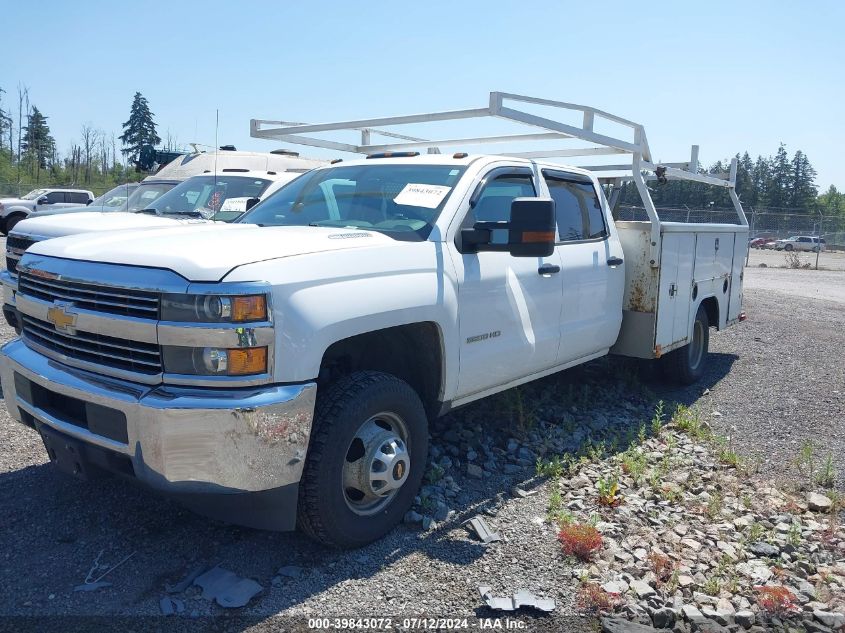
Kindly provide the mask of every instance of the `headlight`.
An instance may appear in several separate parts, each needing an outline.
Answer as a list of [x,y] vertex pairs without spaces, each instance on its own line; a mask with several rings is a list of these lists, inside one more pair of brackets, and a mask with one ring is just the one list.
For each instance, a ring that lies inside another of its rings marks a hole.
[[244,322],[263,321],[267,319],[267,309],[266,296],[262,294],[256,295],[223,296],[215,295],[164,294],[161,301],[161,319],[165,321],[188,322]]
[[219,375],[224,376],[240,376],[267,373],[267,347],[237,348],[198,348],[175,346],[163,346],[163,359],[165,371],[169,373],[190,375],[209,376]]

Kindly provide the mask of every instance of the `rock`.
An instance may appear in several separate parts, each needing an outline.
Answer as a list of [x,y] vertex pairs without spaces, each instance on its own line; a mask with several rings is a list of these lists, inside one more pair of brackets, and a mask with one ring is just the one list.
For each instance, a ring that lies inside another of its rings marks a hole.
[[646,625],[630,621],[626,619],[618,617],[606,617],[601,619],[601,631],[604,633],[656,633],[657,629]]
[[832,501],[827,496],[817,493],[811,492],[807,494],[806,500],[810,511],[823,512],[829,512],[832,506]]
[[748,550],[756,556],[772,558],[778,556],[780,549],[768,543],[762,542],[757,542],[748,546]]
[[656,594],[655,590],[649,585],[645,582],[640,580],[634,580],[630,585],[631,589],[636,593],[639,598],[645,599]]
[[474,461],[478,456],[477,452],[471,449],[467,452],[466,457],[467,461]]
[[674,626],[676,619],[676,614],[672,609],[664,607],[665,608],[654,609],[649,611],[654,626],[659,629],[666,629],[671,628]]
[[683,605],[681,608],[681,612],[685,620],[693,624],[701,624],[706,620],[700,610],[693,605]]
[[466,467],[467,475],[474,478],[481,479],[484,473],[482,468],[478,465],[473,463],[468,463]]
[[285,566],[278,569],[277,574],[278,576],[282,576],[290,578],[298,578],[302,575],[303,571],[302,567],[292,566]]
[[514,464],[509,463],[504,465],[503,470],[505,474],[516,474],[522,472],[523,468],[524,467]]
[[433,518],[429,516],[425,516],[422,523],[423,529],[427,531],[432,529],[436,529],[437,525]]
[[691,576],[681,574],[678,578],[678,583],[681,588],[689,587],[695,584],[695,580]]
[[691,538],[681,538],[681,544],[691,549],[695,552],[699,552],[702,548],[702,544],[699,542]]
[[724,598],[720,598],[716,604],[716,615],[712,618],[721,625],[726,626],[733,624],[735,620],[735,609],[730,601]]
[[415,511],[411,510],[412,511],[407,512],[404,518],[404,522],[408,524],[414,524],[421,523],[423,519],[422,515]]
[[813,613],[814,618],[823,624],[835,630],[845,626],[845,614],[819,610],[814,610]]
[[754,625],[756,618],[755,614],[751,611],[747,609],[737,611],[734,615],[735,622],[744,628],[747,629]]
[[623,580],[617,580],[604,583],[601,587],[605,592],[613,594],[623,594],[628,591],[629,585]]

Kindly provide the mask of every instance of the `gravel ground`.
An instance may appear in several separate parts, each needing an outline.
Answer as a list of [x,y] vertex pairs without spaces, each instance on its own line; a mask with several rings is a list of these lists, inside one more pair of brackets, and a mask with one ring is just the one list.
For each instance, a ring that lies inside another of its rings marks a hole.
[[[634,427],[649,418],[658,398],[697,404],[715,427],[733,435],[740,452],[760,456],[763,471],[782,476],[805,439],[813,439],[836,455],[840,472],[845,472],[845,436],[839,416],[845,396],[841,353],[845,346],[845,320],[841,307],[842,275],[768,268],[747,270],[746,307],[750,321],[711,337],[712,365],[701,386],[687,389],[665,389],[650,370],[633,363],[599,362],[540,381],[525,391],[530,399],[523,404],[540,423],[518,431],[508,427],[516,409],[512,394],[474,404],[440,421],[434,429],[433,442],[451,462],[428,492],[430,500],[444,499],[449,516],[434,529],[424,530],[418,525],[403,525],[380,542],[353,552],[326,551],[297,534],[268,533],[228,526],[199,517],[171,502],[120,481],[105,480],[83,483],[63,477],[49,466],[39,438],[33,431],[12,423],[4,409],[0,417],[0,585],[4,588],[0,616],[102,615],[157,616],[165,582],[177,582],[194,564],[218,564],[262,584],[264,591],[236,616],[203,600],[191,588],[184,594],[185,614],[168,619],[168,626],[209,625],[206,616],[227,616],[233,630],[276,630],[306,625],[303,616],[405,616],[492,617],[497,615],[483,607],[476,585],[489,584],[499,596],[523,587],[558,601],[555,618],[518,615],[530,630],[584,630],[593,624],[574,618],[572,566],[561,554],[550,525],[543,523],[548,502],[548,484],[534,477],[533,455],[548,450],[572,449],[612,425]],[[131,559],[106,577],[114,586],[94,592],[74,592],[102,549],[101,561],[113,564],[134,552]],[[503,542],[484,547],[470,537],[461,522],[480,513],[502,534]],[[471,449],[495,462],[482,479],[466,476],[466,451]],[[820,286],[822,297],[840,296],[840,302],[792,293],[792,282],[801,274],[801,287]],[[300,578],[272,580],[285,564],[303,568]],[[508,493],[515,483],[538,494],[516,499]],[[528,453],[507,450],[514,434]],[[14,332],[2,325],[0,338],[9,340]],[[449,428],[461,429],[465,436],[449,437]]]
[[[786,267],[785,251],[781,251],[758,249],[750,249],[749,266],[754,267],[764,264],[768,267]],[[825,251],[819,254],[819,269],[839,271],[845,271],[845,252],[837,251]],[[816,254],[809,252],[801,252],[797,254],[802,264],[809,263],[814,269],[816,261]]]

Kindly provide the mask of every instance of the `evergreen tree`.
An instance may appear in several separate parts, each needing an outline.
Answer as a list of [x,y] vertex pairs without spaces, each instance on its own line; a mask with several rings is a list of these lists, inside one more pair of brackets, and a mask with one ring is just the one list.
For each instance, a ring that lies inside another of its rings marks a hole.
[[817,198],[818,192],[817,188],[814,183],[816,175],[816,172],[810,163],[806,155],[802,151],[798,150],[795,154],[791,163],[792,175],[790,186],[790,205],[792,208],[801,209],[809,208]]
[[123,124],[124,133],[119,138],[125,148],[121,152],[132,161],[137,160],[141,147],[148,144],[155,145],[161,142],[161,138],[157,135],[155,123],[146,98],[142,96],[140,92],[136,92],[133,99],[129,120]]
[[55,153],[55,142],[50,133],[49,127],[46,122],[47,118],[33,104],[31,112],[27,117],[27,124],[24,128],[21,146],[22,150],[35,160],[39,168],[45,169],[52,160]]
[[771,169],[768,161],[763,157],[758,155],[752,170],[752,182],[753,192],[751,198],[747,201],[753,206],[766,204],[766,193],[768,189]]
[[736,191],[741,200],[748,204],[755,204],[751,201],[754,196],[754,185],[752,176],[754,168],[754,164],[747,150],[742,156],[736,154],[737,164],[737,168]]
[[779,208],[788,206],[790,201],[790,195],[793,171],[784,144],[781,143],[776,154],[770,161],[770,177],[767,184],[766,191],[766,204],[771,207]]

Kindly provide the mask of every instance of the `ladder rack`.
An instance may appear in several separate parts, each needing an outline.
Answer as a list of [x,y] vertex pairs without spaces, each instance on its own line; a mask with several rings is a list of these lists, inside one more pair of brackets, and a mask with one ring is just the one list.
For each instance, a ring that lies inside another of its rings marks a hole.
[[[315,124],[274,120],[254,119],[250,120],[250,133],[252,137],[332,150],[368,155],[373,153],[424,149],[431,154],[441,153],[441,148],[508,143],[519,143],[580,140],[591,145],[575,147],[565,145],[552,148],[506,153],[501,155],[535,159],[620,155],[631,160],[619,164],[586,166],[602,183],[612,185],[616,193],[623,182],[634,181],[652,225],[652,247],[659,247],[661,222],[646,185],[646,180],[679,179],[727,188],[741,225],[749,225],[735,191],[737,163],[733,158],[728,176],[724,177],[698,172],[698,146],[693,144],[689,162],[654,163],[643,125],[592,107],[509,93],[491,92],[486,107]],[[380,129],[389,126],[430,124],[436,122],[487,118],[510,121],[522,125],[525,131],[514,134],[441,138],[422,138]],[[541,106],[576,113],[582,124],[575,125],[526,111],[525,105]],[[595,130],[596,121],[608,122],[630,130],[633,137],[626,139],[599,133]],[[344,132],[354,131],[360,133],[360,144],[315,137],[313,133]]]

